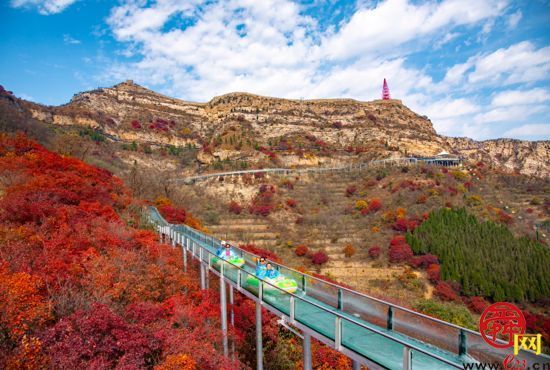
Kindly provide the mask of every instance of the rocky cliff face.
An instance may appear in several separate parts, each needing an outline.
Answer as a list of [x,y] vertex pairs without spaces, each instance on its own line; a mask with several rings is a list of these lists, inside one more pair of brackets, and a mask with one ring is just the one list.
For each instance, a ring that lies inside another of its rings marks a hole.
[[[396,157],[407,155],[433,155],[443,150],[475,160],[486,160],[505,170],[549,178],[549,141],[531,142],[512,140],[492,140],[480,142],[465,138],[450,138],[437,135],[429,119],[413,112],[397,100],[364,102],[347,99],[321,100],[292,100],[272,98],[243,93],[233,93],[213,98],[209,103],[192,103],[164,96],[128,81],[109,88],[104,88],[78,94],[65,106],[48,107],[26,102],[21,103],[37,119],[50,124],[87,126],[100,130],[115,140],[162,146],[168,145],[179,146],[191,145],[208,149],[199,152],[197,159],[203,163],[227,159],[239,160],[246,159],[250,164],[261,160],[267,154],[258,148],[281,149],[280,160],[282,165],[314,165],[361,159]],[[322,150],[308,156],[307,149],[312,146]],[[290,147],[301,149],[300,153],[284,151]]]

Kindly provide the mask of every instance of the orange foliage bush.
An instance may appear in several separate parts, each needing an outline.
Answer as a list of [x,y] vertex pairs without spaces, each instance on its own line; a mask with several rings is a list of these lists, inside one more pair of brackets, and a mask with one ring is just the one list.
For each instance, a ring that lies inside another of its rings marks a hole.
[[343,250],[345,256],[349,258],[356,254],[356,249],[351,245],[346,245]]
[[[14,137],[0,135],[0,178],[3,194],[0,204],[0,325],[6,346],[0,355],[0,368],[153,368],[161,359],[186,354],[204,369],[239,368],[239,362],[227,359],[217,350],[220,346],[219,308],[216,295],[210,298],[200,291],[196,280],[181,271],[181,254],[179,250],[158,243],[154,232],[127,227],[119,215],[132,213],[134,202],[120,180],[107,171],[90,166],[78,160],[52,153],[21,135]],[[176,218],[185,214],[185,223],[200,226],[197,220],[182,210],[174,209]],[[172,207],[167,199],[158,199],[160,207]]]
[[308,252],[308,247],[304,245],[300,245],[296,247],[295,252],[296,255],[302,257],[300,256],[305,256]]

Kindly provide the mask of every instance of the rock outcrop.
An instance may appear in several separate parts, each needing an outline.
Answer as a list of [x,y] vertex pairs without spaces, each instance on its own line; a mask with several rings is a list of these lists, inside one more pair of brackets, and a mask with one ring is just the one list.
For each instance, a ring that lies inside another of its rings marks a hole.
[[[232,93],[216,97],[207,103],[194,103],[168,97],[142,87],[129,80],[113,87],[93,90],[75,95],[68,104],[51,108],[21,100],[21,105],[29,110],[34,118],[50,124],[85,126],[100,130],[113,139],[128,142],[146,143],[161,146],[165,145],[205,147],[217,140],[223,143],[224,138],[232,132],[239,132],[239,144],[215,146],[198,155],[198,162],[210,163],[216,160],[234,160],[246,158],[250,162],[260,159],[257,148],[287,139],[299,146],[302,139],[320,140],[332,149],[313,160],[297,156],[293,153],[281,154],[281,163],[288,166],[310,163],[331,163],[350,160],[349,153],[367,159],[412,155],[429,156],[444,150],[470,159],[489,161],[503,170],[546,178],[550,177],[549,141],[534,142],[502,139],[477,142],[471,139],[446,137],[438,135],[429,119],[410,110],[398,100],[363,102],[350,99],[292,100],[266,97],[245,93]],[[348,154],[339,155],[347,150]]]

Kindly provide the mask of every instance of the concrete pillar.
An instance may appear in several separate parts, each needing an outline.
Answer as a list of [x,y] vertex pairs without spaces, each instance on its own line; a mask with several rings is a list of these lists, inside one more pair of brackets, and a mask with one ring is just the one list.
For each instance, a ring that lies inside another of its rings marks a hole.
[[187,244],[188,238],[184,236],[183,235],[183,240],[181,246],[182,246],[183,260],[183,264],[184,272],[187,272]]
[[257,370],[263,370],[263,353],[262,332],[262,316],[261,312],[262,308],[260,302],[256,302],[256,346]]
[[222,268],[222,273],[220,276],[220,302],[221,318],[222,334],[223,346],[224,356],[228,357],[229,353],[228,352],[228,339],[227,316],[227,311],[226,288],[226,284],[224,280],[223,273],[223,265]]
[[201,290],[205,290],[206,288],[206,269],[204,265],[204,263],[200,262],[200,282]]
[[303,369],[306,370],[311,370],[312,368],[312,363],[311,342],[311,337],[308,333],[303,333]]

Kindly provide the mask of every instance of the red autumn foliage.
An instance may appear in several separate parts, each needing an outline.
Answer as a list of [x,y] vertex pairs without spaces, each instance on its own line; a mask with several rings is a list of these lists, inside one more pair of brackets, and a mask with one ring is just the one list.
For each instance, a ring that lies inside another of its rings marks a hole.
[[378,199],[374,199],[370,201],[368,205],[368,209],[370,213],[374,213],[378,211],[382,208],[382,204],[380,200]]
[[44,347],[50,358],[54,368],[80,368],[101,367],[112,368],[116,367],[123,368],[142,368],[150,364],[154,355],[161,350],[162,343],[153,336],[149,331],[127,322],[104,305],[94,304],[89,312],[78,311],[60,321],[46,332],[44,339]]
[[329,258],[327,254],[326,253],[322,251],[318,251],[318,252],[312,254],[311,257],[311,262],[316,265],[321,265],[327,262],[328,262]]
[[287,199],[286,202],[287,206],[289,206],[291,208],[295,208],[297,205],[297,201],[293,199]]
[[[137,224],[141,214],[134,211],[140,204],[130,198],[129,193],[119,180],[107,171],[92,167],[78,160],[51,153],[23,136],[11,137],[0,135],[0,178],[11,180],[4,185],[0,208],[0,323],[4,347],[0,357],[0,368],[152,368],[169,356],[186,354],[206,369],[237,368],[241,366],[238,361],[230,361],[217,350],[220,346],[219,307],[216,293],[207,299],[199,290],[194,270],[190,276],[182,272],[180,251],[158,243],[154,232],[128,227],[118,214]],[[185,222],[198,222],[187,213]]]
[[357,190],[357,187],[355,185],[351,185],[346,188],[346,195],[347,197],[351,197]]
[[413,257],[413,253],[409,245],[405,243],[401,243],[403,244],[394,245],[390,246],[389,254],[389,258],[390,262],[395,263],[405,262],[412,258]]
[[162,205],[164,206],[159,206],[158,209],[161,214],[168,222],[173,223],[181,223],[181,224],[185,223],[186,219],[186,214],[185,210],[181,209],[179,209],[171,205]]
[[296,247],[295,252],[296,255],[302,257],[300,256],[305,256],[308,252],[309,251],[307,246],[303,245],[300,245]]
[[427,255],[415,256],[410,260],[411,265],[416,268],[422,268],[424,269],[433,264],[439,264],[438,257],[432,254],[425,254]]
[[304,217],[300,216],[296,218],[295,223],[295,224],[299,225],[303,224],[304,220]]
[[168,132],[170,129],[175,127],[176,123],[173,121],[169,121],[159,118],[157,118],[149,124],[149,129],[150,129],[161,132]]
[[258,247],[253,244],[245,244],[243,245],[239,245],[239,248],[254,254],[258,256],[262,256],[267,258],[269,260],[277,263],[281,263],[282,261],[280,257],[275,253],[268,250],[264,249]]
[[135,129],[141,129],[142,127],[141,123],[137,120],[133,120],[131,123],[131,126]]
[[242,211],[243,207],[236,202],[235,201],[231,201],[229,205],[229,212],[239,215]]
[[368,253],[370,257],[370,258],[375,259],[379,258],[379,257],[381,254],[381,248],[378,246],[373,246],[368,249]]
[[426,271],[427,271],[428,279],[431,281],[429,282],[435,283],[439,282],[440,278],[440,265],[438,264],[433,264],[429,265]]
[[550,338],[550,318],[541,314],[531,312],[524,309],[523,313],[526,320],[527,330],[532,333],[539,333],[542,335],[544,344],[549,342]]
[[411,231],[415,229],[418,225],[418,223],[416,220],[403,218],[400,218],[396,220],[396,221],[392,226],[394,230],[404,232]]
[[390,241],[390,245],[393,246],[404,244],[406,243],[406,239],[405,236],[401,235],[395,235]]
[[509,214],[507,213],[503,210],[499,209],[497,212],[498,218],[501,223],[508,224],[508,225],[512,223],[513,221],[513,217]]
[[457,293],[449,283],[442,281],[444,282],[440,282],[435,286],[434,293],[437,296],[441,299],[445,301],[456,301],[460,298],[459,297]]
[[475,296],[468,299],[467,300],[467,306],[474,312],[478,314],[480,314],[489,306],[489,302],[488,302],[482,297]]
[[269,205],[260,205],[254,204],[249,207],[249,213],[266,217],[270,214],[273,209],[273,206]]
[[265,184],[261,184],[258,194],[253,198],[250,206],[249,207],[249,213],[259,215],[266,217],[271,213],[274,208],[273,200],[276,190],[274,186]]

